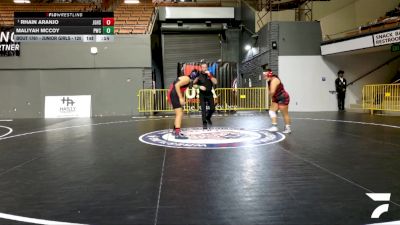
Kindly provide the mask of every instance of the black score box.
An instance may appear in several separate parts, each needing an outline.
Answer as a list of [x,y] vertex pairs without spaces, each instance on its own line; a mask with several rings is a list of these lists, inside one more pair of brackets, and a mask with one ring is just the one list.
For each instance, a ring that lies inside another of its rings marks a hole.
[[114,24],[114,18],[89,18],[69,19],[71,18],[63,19],[55,19],[51,18],[47,19],[39,18],[15,18],[14,21],[14,26],[17,27],[35,27],[58,26],[109,26],[113,26]]
[[103,34],[103,27],[101,26],[58,26],[36,27],[32,27],[28,26],[26,27],[15,27],[14,30],[16,35],[20,34],[23,35],[23,34],[28,35],[41,35],[39,34],[48,35],[55,35],[60,34],[58,35],[67,34],[71,35],[98,34]]

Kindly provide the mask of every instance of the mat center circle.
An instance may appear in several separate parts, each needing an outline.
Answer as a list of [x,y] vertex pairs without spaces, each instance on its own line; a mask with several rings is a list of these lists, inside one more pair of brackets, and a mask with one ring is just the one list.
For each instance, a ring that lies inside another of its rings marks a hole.
[[144,134],[139,137],[139,140],[144,143],[152,145],[174,148],[201,149],[235,148],[240,147],[252,147],[261,145],[272,144],[283,140],[285,136],[279,132],[273,133],[266,130],[249,130],[237,128],[216,127],[209,130],[204,130],[200,127],[193,128],[182,129],[182,131],[189,139],[176,139],[171,129],[156,131]]

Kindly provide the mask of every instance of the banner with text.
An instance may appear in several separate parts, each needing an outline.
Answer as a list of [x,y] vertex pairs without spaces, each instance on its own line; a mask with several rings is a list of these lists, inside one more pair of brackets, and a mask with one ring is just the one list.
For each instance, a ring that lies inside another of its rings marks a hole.
[[45,96],[45,118],[63,118],[84,117],[91,117],[91,95],[78,95],[76,96]]
[[0,27],[0,56],[20,56],[20,44],[19,42],[15,42],[14,35],[14,31],[12,27]]
[[373,35],[374,42],[374,46],[379,46],[396,43],[400,42],[400,29],[396,30],[377,34]]

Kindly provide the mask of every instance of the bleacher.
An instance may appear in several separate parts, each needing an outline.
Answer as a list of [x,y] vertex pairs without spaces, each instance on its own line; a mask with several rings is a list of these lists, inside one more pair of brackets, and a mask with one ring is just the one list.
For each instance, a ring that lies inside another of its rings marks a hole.
[[353,29],[343,32],[337,34],[327,35],[324,37],[324,41],[328,41],[332,40],[345,38],[354,37],[362,35],[379,31],[382,31],[398,27],[400,27],[400,4],[396,8],[386,13],[385,16],[382,16],[373,21],[371,21],[357,28]]
[[388,16],[388,12],[385,17],[381,17],[377,19],[374,21],[370,22],[367,24],[359,27],[359,31],[363,32],[368,31],[373,31],[377,29],[384,29],[398,26],[400,21],[400,9],[398,12],[390,16]]
[[148,28],[152,20],[152,16],[154,12],[155,8],[152,4],[142,3],[138,4],[122,4],[117,7],[114,11],[114,15],[115,21],[114,29],[116,34],[144,34],[148,32]]
[[222,5],[220,4],[222,3],[213,1],[209,2],[177,2],[163,1],[159,1],[161,2],[157,2],[157,6],[165,6],[172,7],[176,6],[183,7],[217,7]]
[[52,12],[50,11],[57,12],[78,12],[93,11],[97,8],[95,4],[79,3],[70,3],[36,4],[22,4],[4,3],[0,3],[0,26],[14,26],[14,12]]
[[[114,11],[115,24],[114,29],[115,34],[145,34],[150,32],[149,28],[153,20],[153,16],[155,12],[155,8],[161,6],[177,6],[182,7],[186,6],[205,7],[210,7],[221,6],[227,4],[237,3],[237,0],[225,0],[221,1],[209,0],[211,1],[199,2],[181,2],[159,1],[155,1],[152,3],[126,4],[121,4],[116,7]],[[0,26],[14,26],[14,12],[20,11],[21,12],[27,11],[58,12],[74,12],[95,11],[97,9],[95,4],[73,3],[31,4],[0,3]]]

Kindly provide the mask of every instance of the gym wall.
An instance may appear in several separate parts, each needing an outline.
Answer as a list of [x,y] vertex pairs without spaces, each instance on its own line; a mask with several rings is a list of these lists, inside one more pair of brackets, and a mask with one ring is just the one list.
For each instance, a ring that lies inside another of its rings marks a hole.
[[[0,118],[39,118],[44,117],[44,96],[63,95],[92,95],[92,116],[130,115],[137,114],[137,92],[144,86],[151,67],[150,35],[135,35],[133,36],[116,36],[116,40],[111,43],[21,43],[21,57],[0,57]],[[98,55],[91,55],[89,49],[94,46],[98,48]]]
[[370,22],[374,21],[380,17],[385,15],[385,13],[395,8],[399,4],[398,0],[337,0],[333,1],[329,1],[313,2],[313,19],[321,21],[322,31],[323,35],[329,35],[347,31],[353,29]]
[[[272,22],[263,27],[258,33],[258,38],[256,39],[252,38],[247,32],[242,32],[243,41],[241,47],[243,56],[241,65],[240,69],[240,73],[243,74],[243,78],[240,83],[240,87],[258,87],[265,86],[265,82],[261,78],[262,71],[261,66],[267,63],[274,72],[278,72],[278,63],[279,49],[272,49],[272,42],[274,41],[278,43],[279,39],[279,22]],[[248,51],[244,49],[245,45],[250,45],[254,48]]]
[[[335,90],[334,82],[336,78],[336,67],[331,67],[325,62],[321,56],[316,55],[312,56],[279,56],[279,75],[284,85],[290,96],[290,103],[289,107],[291,111],[333,111],[337,110],[336,103],[336,96],[328,92],[331,90]],[[321,80],[325,77],[325,81]]]
[[[362,51],[325,56],[279,56],[279,72],[283,82],[291,97],[290,109],[293,111],[337,111],[337,105],[336,94],[332,93],[335,89],[335,80],[337,77],[337,72],[341,69],[345,71],[345,77],[348,83],[353,81],[368,72],[383,64],[400,53],[391,53],[389,49],[379,51],[370,49]],[[400,58],[399,58],[358,81],[352,85],[348,86],[346,96],[345,107],[349,109],[352,104],[357,108],[361,108],[362,100],[362,87],[367,84],[384,84],[389,82],[395,75],[400,65]]]
[[[320,50],[321,34],[320,25],[318,22],[272,22],[261,29],[258,33],[259,36],[256,43],[252,38],[247,38],[242,44],[242,49],[246,44],[257,43],[253,46],[259,50],[256,53],[251,50],[247,51],[247,55],[243,59],[241,66],[241,72],[244,78],[241,86],[248,87],[251,80],[251,87],[265,86],[265,82],[261,78],[262,71],[261,66],[267,64],[276,73],[280,74],[280,64],[278,56],[297,56],[320,55],[321,51]],[[276,49],[271,48],[274,41],[277,44]],[[243,34],[244,36],[248,34]]]
[[[344,75],[348,82],[350,82],[371,71],[393,58],[400,55],[399,51],[392,53],[390,50],[390,46],[385,47],[359,51],[345,54],[337,54],[324,57],[324,61],[329,65],[336,65],[332,68],[335,75],[338,69],[341,69],[345,71]],[[352,104],[362,104],[362,86],[369,84],[387,84],[395,75],[400,67],[400,58],[397,59],[389,63],[367,76],[354,83],[354,85],[349,86],[346,98],[346,106],[348,107]]]
[[[296,19],[296,12],[293,8],[293,10],[289,10],[275,11],[272,12],[272,21],[295,21]],[[259,29],[263,27],[262,26],[270,22],[271,22],[271,16],[269,13],[263,17],[261,21],[258,21],[256,16],[255,27],[256,27],[256,31],[261,30]],[[260,13],[260,15],[264,15],[266,11],[264,8]]]

